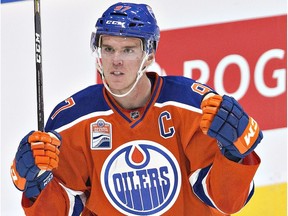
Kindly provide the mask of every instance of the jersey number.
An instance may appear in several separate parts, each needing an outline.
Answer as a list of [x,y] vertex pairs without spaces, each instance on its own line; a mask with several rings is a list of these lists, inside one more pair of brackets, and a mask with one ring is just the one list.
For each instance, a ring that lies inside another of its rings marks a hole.
[[119,11],[123,12],[130,9],[132,7],[128,6],[124,6],[118,5],[120,6],[116,6],[114,9],[115,11]]
[[197,83],[196,82],[192,84],[191,89],[195,92],[201,95],[203,95],[212,90],[206,86],[202,85],[203,84]]
[[51,117],[52,120],[62,111],[71,107],[75,105],[75,102],[73,98],[71,97],[65,100],[65,102],[68,103],[64,105],[57,110],[55,112]]

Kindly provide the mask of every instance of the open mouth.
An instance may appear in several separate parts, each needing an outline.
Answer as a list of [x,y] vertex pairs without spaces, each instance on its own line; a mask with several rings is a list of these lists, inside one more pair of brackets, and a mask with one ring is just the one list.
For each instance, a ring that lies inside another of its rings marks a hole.
[[110,73],[110,74],[117,76],[125,74],[119,71],[114,71]]

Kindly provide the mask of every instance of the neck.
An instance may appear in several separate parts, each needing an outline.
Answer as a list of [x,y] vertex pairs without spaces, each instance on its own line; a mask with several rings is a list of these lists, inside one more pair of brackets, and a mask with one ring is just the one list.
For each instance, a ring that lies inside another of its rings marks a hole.
[[152,86],[150,81],[146,74],[144,73],[142,77],[140,79],[138,83],[131,93],[124,97],[117,97],[113,96],[113,97],[122,108],[130,110],[135,109],[142,107],[144,107],[147,102],[150,98],[151,94],[151,90]]

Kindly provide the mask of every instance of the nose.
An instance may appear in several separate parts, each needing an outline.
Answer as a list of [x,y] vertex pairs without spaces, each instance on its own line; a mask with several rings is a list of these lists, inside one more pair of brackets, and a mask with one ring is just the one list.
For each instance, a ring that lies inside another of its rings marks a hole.
[[121,53],[117,52],[115,52],[112,59],[113,63],[113,65],[122,65],[123,63],[123,59]]

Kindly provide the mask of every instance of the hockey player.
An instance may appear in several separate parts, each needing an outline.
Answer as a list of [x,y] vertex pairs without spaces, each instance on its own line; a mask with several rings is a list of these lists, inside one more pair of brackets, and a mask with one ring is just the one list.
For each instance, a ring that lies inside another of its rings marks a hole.
[[212,215],[229,215],[242,209],[252,196],[254,189],[253,178],[261,160],[254,151],[263,136],[255,120],[246,114],[237,101],[226,95],[221,96],[207,86],[190,79],[178,76],[161,77],[155,73],[146,71],[148,66],[154,61],[160,34],[152,9],[146,4],[118,3],[108,8],[96,23],[96,32],[92,34],[91,47],[96,54],[97,66],[104,84],[97,84],[80,91],[57,105],[51,114],[45,128],[45,132],[32,131],[25,136],[20,143],[11,170],[11,175],[15,186],[23,192],[22,205],[27,215],[98,215],[102,216],[133,215],[205,216]]

